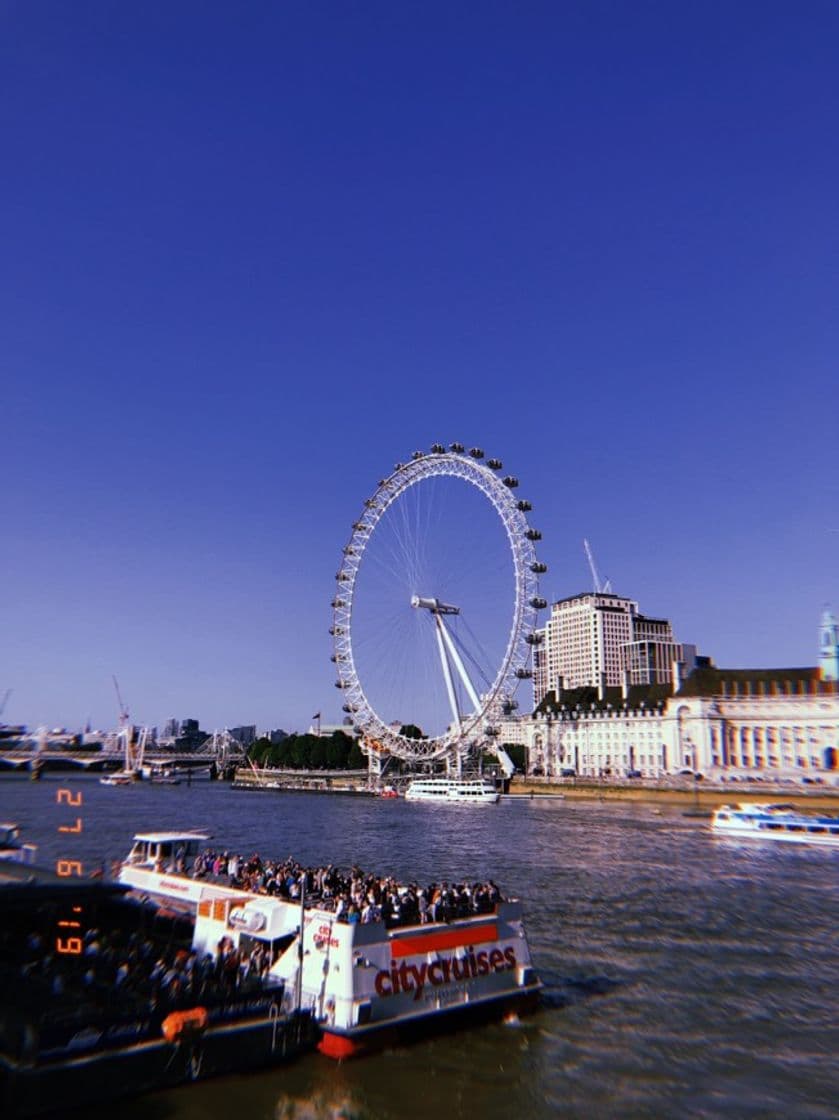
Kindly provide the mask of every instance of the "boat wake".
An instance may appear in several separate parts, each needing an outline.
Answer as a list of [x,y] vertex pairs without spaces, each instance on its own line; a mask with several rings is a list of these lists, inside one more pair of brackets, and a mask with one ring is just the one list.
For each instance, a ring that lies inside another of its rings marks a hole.
[[357,1120],[362,1114],[358,1105],[351,1096],[343,1093],[338,1095],[326,1092],[317,1092],[313,1095],[305,1097],[283,1097],[277,1102],[274,1114],[275,1120]]
[[540,1000],[540,1007],[544,1010],[560,1010],[595,996],[605,996],[623,985],[623,981],[602,975],[582,976],[571,977],[541,972],[540,975],[544,984]]

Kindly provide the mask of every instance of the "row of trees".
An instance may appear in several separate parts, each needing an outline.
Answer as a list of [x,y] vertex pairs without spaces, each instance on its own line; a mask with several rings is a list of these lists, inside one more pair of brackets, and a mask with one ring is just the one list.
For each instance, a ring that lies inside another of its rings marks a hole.
[[355,739],[340,730],[328,736],[320,736],[312,734],[291,734],[279,743],[273,743],[266,737],[257,739],[250,748],[248,754],[255,764],[262,767],[269,766],[284,769],[319,770],[353,770],[366,768],[367,761]]
[[[337,731],[327,737],[310,734],[291,734],[279,743],[272,743],[268,737],[259,738],[253,743],[248,753],[255,764],[261,767],[269,766],[282,769],[317,770],[354,770],[367,768],[367,761],[357,740],[341,731]],[[525,765],[525,748],[519,745],[505,744],[504,747],[516,767],[523,770]],[[411,768],[395,759],[391,771],[398,774]],[[498,762],[493,755],[487,754],[483,758],[486,765]],[[417,738],[423,737],[421,733],[412,736],[406,728],[402,733]]]

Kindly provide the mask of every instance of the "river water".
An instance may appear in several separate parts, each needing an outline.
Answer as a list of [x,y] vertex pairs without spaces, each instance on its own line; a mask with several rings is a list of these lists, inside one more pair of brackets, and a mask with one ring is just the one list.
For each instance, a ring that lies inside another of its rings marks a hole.
[[[213,1080],[119,1105],[120,1120],[418,1120],[425,1117],[542,1118],[686,1117],[835,1119],[839,1114],[839,1021],[839,853],[824,849],[720,840],[711,836],[708,821],[652,805],[544,799],[505,799],[497,806],[446,806],[336,795],[232,791],[226,784],[197,780],[190,785],[103,788],[92,776],[64,781],[49,773],[39,784],[5,774],[0,780],[0,819],[18,820],[46,863],[58,858],[83,858],[86,871],[126,854],[133,832],[157,828],[209,827],[221,847],[318,863],[334,862],[414,880],[490,878],[523,901],[533,960],[546,986],[542,1009],[515,1025],[490,1025],[339,1065],[315,1055],[265,1073]],[[83,793],[79,811],[56,805],[56,793],[64,786]],[[82,833],[69,836],[56,830],[82,814]],[[111,1108],[86,1111],[91,1120],[114,1120]]]

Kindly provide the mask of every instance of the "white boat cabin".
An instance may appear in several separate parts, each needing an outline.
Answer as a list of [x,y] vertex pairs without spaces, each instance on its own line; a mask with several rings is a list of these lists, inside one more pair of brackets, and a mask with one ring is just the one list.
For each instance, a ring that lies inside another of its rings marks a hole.
[[124,863],[134,868],[171,872],[189,870],[195,858],[211,838],[211,834],[204,831],[193,830],[174,832],[152,832],[135,835],[133,845]]

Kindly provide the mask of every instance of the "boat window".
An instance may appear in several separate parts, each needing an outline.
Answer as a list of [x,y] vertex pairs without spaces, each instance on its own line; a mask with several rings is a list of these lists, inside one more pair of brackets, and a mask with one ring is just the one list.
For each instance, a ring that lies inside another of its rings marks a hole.
[[811,833],[823,833],[827,831],[823,826],[810,826],[807,830]]

